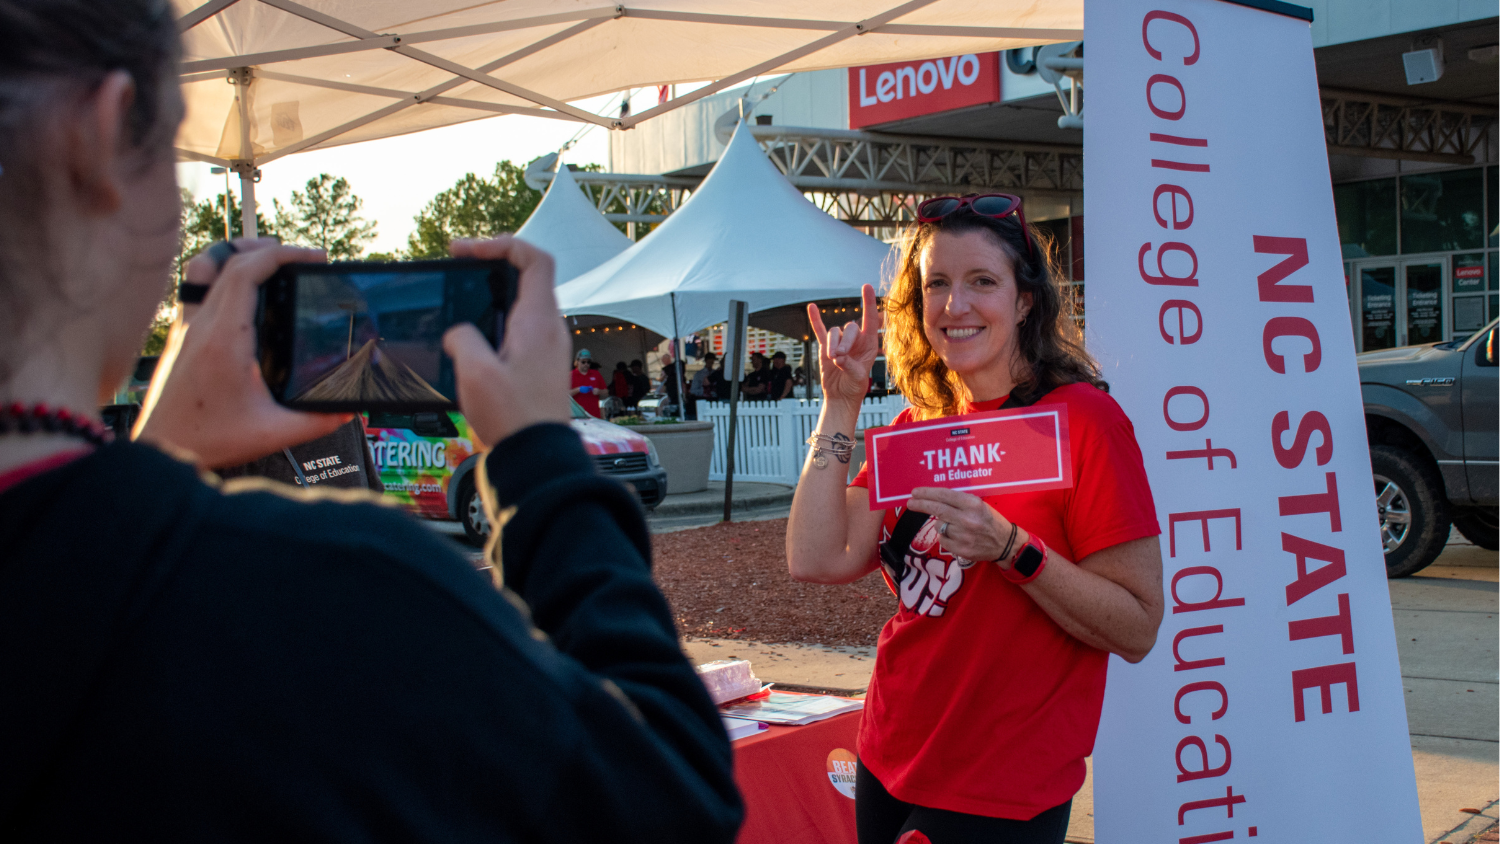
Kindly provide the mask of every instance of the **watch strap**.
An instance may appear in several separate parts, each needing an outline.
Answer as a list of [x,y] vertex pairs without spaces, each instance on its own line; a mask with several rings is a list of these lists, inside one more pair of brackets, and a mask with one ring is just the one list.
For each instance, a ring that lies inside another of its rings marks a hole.
[[1019,585],[1024,585],[1036,579],[1045,567],[1047,549],[1044,542],[1033,532],[1013,559],[1010,568],[1002,568],[1002,572],[1008,580]]

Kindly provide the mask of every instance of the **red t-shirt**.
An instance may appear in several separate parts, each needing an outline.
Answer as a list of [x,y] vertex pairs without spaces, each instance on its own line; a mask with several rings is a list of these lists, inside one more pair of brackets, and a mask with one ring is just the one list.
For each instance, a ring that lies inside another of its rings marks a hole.
[[584,410],[594,417],[601,417],[600,406],[600,396],[606,391],[606,384],[600,372],[592,369],[588,370],[587,374],[580,374],[576,367],[571,370],[571,388],[577,388],[585,386],[592,388],[588,393],[581,392],[573,397]]
[[[1108,654],[1071,637],[993,564],[956,560],[939,548],[936,520],[929,520],[910,545],[907,574],[900,584],[884,573],[899,602],[897,612],[882,630],[858,739],[858,756],[894,797],[916,805],[985,816],[1026,820],[1073,797],[1085,778],[1084,758],[1091,754],[1101,711]],[[1104,548],[1161,533],[1131,421],[1106,393],[1084,383],[1057,388],[1037,404],[1067,404],[1074,485],[1069,489],[990,496],[985,501],[1019,526],[1040,536],[1051,551],[1075,563]],[[886,510],[881,540],[889,536],[903,508]],[[998,409],[1004,398],[966,406],[964,413]],[[867,487],[868,464],[852,484]],[[909,409],[895,421],[909,421]]]

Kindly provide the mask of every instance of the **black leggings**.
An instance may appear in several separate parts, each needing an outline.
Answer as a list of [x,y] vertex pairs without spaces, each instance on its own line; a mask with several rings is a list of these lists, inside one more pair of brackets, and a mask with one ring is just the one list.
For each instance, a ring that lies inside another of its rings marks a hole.
[[856,775],[856,819],[859,844],[891,844],[908,831],[918,830],[933,844],[1062,844],[1070,818],[1071,800],[1043,812],[1029,821],[995,818],[923,807],[901,801],[891,795],[873,774],[860,761]]

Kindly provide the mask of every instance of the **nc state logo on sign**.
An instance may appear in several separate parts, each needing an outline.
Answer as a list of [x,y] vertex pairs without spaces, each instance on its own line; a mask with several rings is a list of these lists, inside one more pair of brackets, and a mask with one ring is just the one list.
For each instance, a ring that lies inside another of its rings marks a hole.
[[918,62],[875,65],[849,69],[849,126],[854,129],[981,104],[1000,101],[999,53],[982,53]]

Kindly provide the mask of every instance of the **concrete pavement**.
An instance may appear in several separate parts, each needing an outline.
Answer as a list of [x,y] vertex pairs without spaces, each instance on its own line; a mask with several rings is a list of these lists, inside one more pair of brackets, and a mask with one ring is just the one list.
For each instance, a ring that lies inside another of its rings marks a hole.
[[[1406,697],[1408,717],[1425,842],[1463,844],[1496,825],[1500,780],[1500,743],[1496,725],[1500,720],[1500,675],[1497,671],[1497,639],[1500,635],[1497,554],[1476,548],[1454,532],[1446,550],[1434,565],[1415,576],[1389,583]],[[874,648],[830,648],[806,645],[773,645],[731,640],[692,640],[685,643],[686,654],[696,662],[733,657],[749,659],[761,680],[797,688],[858,695],[867,685],[874,661]],[[1091,764],[1089,776],[1074,801],[1067,841],[1085,844],[1094,842]]]
[[[648,523],[652,533],[664,533],[717,524],[723,517],[724,483],[711,481],[707,490],[693,493],[669,494],[648,516]],[[787,517],[794,488],[778,484],[737,482],[733,486],[732,514],[735,521],[754,521]]]

